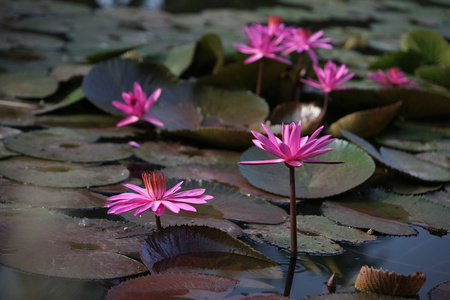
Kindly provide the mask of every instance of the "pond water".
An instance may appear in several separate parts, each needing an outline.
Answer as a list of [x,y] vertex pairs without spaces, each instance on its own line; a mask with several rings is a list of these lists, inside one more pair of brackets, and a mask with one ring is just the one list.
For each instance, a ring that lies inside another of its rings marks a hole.
[[[373,1],[372,6],[365,11],[367,1],[333,1],[339,9],[327,6],[326,1],[319,1],[315,4],[306,4],[302,1],[277,1],[273,0],[251,1],[194,0],[190,1],[168,0],[70,0],[62,1],[86,5],[100,15],[94,16],[92,11],[80,9],[80,16],[71,15],[71,8],[63,7],[63,15],[57,18],[44,20],[40,18],[47,13],[53,15],[58,14],[49,7],[37,6],[34,11],[31,3],[24,0],[16,3],[26,3],[6,11],[3,17],[0,32],[9,35],[4,39],[0,38],[3,48],[0,49],[0,75],[17,72],[47,76],[55,67],[68,63],[79,63],[83,65],[88,61],[93,65],[104,58],[121,54],[131,45],[135,45],[148,38],[146,45],[139,49],[146,57],[158,59],[177,46],[190,42],[211,31],[218,31],[223,38],[224,52],[230,51],[231,45],[242,37],[242,25],[264,18],[273,11],[282,14],[289,24],[307,24],[317,28],[326,27],[326,32],[330,34],[339,46],[331,51],[330,57],[347,63],[358,78],[355,86],[369,87],[363,79],[370,63],[380,54],[399,50],[399,39],[405,31],[420,25],[434,30],[446,39],[450,39],[449,25],[450,15],[450,6],[442,1],[395,1],[385,0]],[[415,214],[415,219],[406,212],[406,196],[402,197],[389,196],[398,202],[384,203],[379,206],[358,207],[358,203],[353,206],[368,211],[373,208],[377,212],[367,212],[368,215],[384,218],[392,213],[392,218],[417,231],[417,236],[393,236],[378,234],[376,240],[354,245],[344,242],[337,243],[346,250],[341,254],[325,256],[300,254],[294,266],[290,265],[291,260],[288,250],[266,243],[258,243],[247,235],[239,234],[239,239],[277,263],[282,272],[282,278],[257,278],[260,283],[265,284],[267,288],[247,288],[239,287],[226,296],[273,291],[283,295],[286,291],[285,285],[288,280],[288,274],[293,274],[292,285],[288,294],[293,299],[302,299],[306,297],[327,293],[325,283],[334,272],[337,278],[337,292],[353,292],[355,279],[361,267],[366,265],[406,275],[421,271],[427,276],[427,281],[418,294],[417,299],[428,300],[428,292],[438,285],[450,281],[450,238],[444,229],[441,236],[431,233],[420,226],[422,218],[434,224],[433,216],[428,219],[428,215],[436,215],[437,223],[450,227],[450,219],[442,221],[449,213],[449,199],[444,199],[438,204],[422,199],[409,199],[415,203],[428,202],[424,212]],[[247,180],[239,174],[245,182],[236,178],[237,162],[241,157],[242,151],[225,154],[214,152],[202,153],[203,149],[195,148],[199,143],[193,142],[174,146],[161,137],[165,144],[155,150],[155,145],[148,143],[139,150],[135,149],[123,158],[96,161],[87,168],[106,167],[122,167],[121,173],[132,172],[131,180],[137,180],[140,168],[165,169],[168,173],[173,172],[175,178],[186,178],[193,174],[188,167],[180,167],[177,174],[176,166],[184,163],[197,164],[195,171],[204,176],[198,179],[207,178],[213,182],[223,183],[223,186],[207,187],[230,202],[228,206],[236,206],[250,194],[254,193],[254,198],[266,196],[269,194],[248,187]],[[14,104],[0,108],[0,125],[15,127],[27,132],[31,132],[48,127],[62,127],[71,127],[71,121],[75,124],[89,122],[89,117],[83,116],[84,120],[76,119],[64,119],[74,113],[102,113],[104,118],[104,112],[98,109],[97,103],[79,102],[64,98],[70,92],[82,87],[80,78],[88,73],[84,70],[67,72],[82,75],[75,79],[66,79],[66,70],[51,74],[59,79],[53,88],[57,96],[23,95],[19,91],[16,95],[2,94],[4,87],[0,86],[1,102],[10,100]],[[64,279],[48,276],[48,270],[38,270],[34,273],[27,273],[23,267],[11,267],[0,264],[0,299],[34,300],[73,299],[103,299],[109,290],[123,281],[118,279],[110,280],[80,280]],[[450,130],[447,116],[439,115],[439,109],[446,110],[447,106],[440,107],[436,103],[449,100],[443,87],[438,93],[425,94],[427,100],[434,101],[430,106],[438,107],[430,113],[425,105],[411,111],[429,113],[430,118],[426,120],[431,122],[436,114],[436,119],[442,122],[437,125],[419,124],[419,138],[403,127],[391,129],[396,134],[381,136],[378,141],[381,145],[395,148],[395,142],[402,147],[429,146],[440,150],[438,159],[433,159],[444,165],[442,173],[448,172]],[[392,171],[392,166],[381,159],[375,164],[368,154],[344,140],[341,135],[342,140],[335,142],[346,150],[348,159],[347,164],[358,177],[366,176],[358,172],[358,166],[350,163],[352,156],[362,160],[365,165],[373,168],[372,172],[365,179],[375,171],[376,175],[392,172],[393,177],[384,178],[378,182],[374,180],[372,184],[381,186],[386,191],[395,190],[416,195],[421,195],[431,191],[436,191],[442,199],[448,195],[448,180],[439,180],[438,184],[431,180],[426,182],[411,178],[415,173],[409,169],[401,175]],[[31,173],[33,168],[32,162],[36,156],[39,162],[50,160],[62,154],[58,152],[52,153],[53,142],[52,138],[55,132],[45,132],[41,135],[24,137],[25,142],[33,140],[39,146],[17,143],[16,147],[20,148],[20,158],[14,158],[15,154],[3,150],[3,137],[0,133],[0,154],[5,156],[0,156],[0,180],[15,179],[16,174]],[[0,210],[7,219],[9,202],[22,204],[30,199],[27,188],[34,185],[37,177],[37,186],[42,184],[38,181],[48,173],[54,175],[41,185],[57,189],[66,187],[58,186],[58,177],[64,176],[63,172],[69,172],[76,168],[82,168],[86,166],[55,166],[39,165],[36,169],[50,171],[38,173],[31,179],[21,177],[19,181],[27,183],[14,191],[23,198],[13,197],[7,191],[16,188],[15,183],[4,183],[7,187],[0,196],[0,204],[4,205],[6,213]],[[149,138],[140,131],[134,136],[135,132],[114,132],[116,119],[104,121],[114,130],[108,129],[101,133],[104,128],[98,128],[88,134],[69,132],[66,137],[64,129],[56,130],[56,135],[67,139],[66,143],[62,143],[58,146],[68,151],[79,148],[82,140],[96,140],[124,144],[136,136],[143,145]],[[236,216],[240,214],[232,211],[236,215],[224,217],[229,212],[212,206],[199,211],[207,220],[210,216],[227,222],[227,225],[238,231],[253,226],[246,218],[252,215],[253,211],[240,219]],[[106,214],[106,209],[98,208],[106,202],[97,198],[98,203],[89,207],[64,207],[61,212],[72,217],[101,218],[115,221],[120,219]],[[200,109],[189,102],[182,109],[166,112],[157,107],[168,120],[163,122],[168,126],[178,126],[176,117],[183,118],[189,126],[191,114],[196,116]],[[142,76],[141,69],[133,69],[134,65],[122,65],[115,69],[115,65],[106,65],[96,73],[121,76],[127,71],[126,76]],[[322,214],[322,200],[301,202],[298,206],[298,214],[303,215],[311,215],[318,216]],[[288,211],[286,199],[281,196],[268,195],[268,199],[272,201],[275,208],[271,217],[285,219]],[[334,102],[334,108],[329,121],[333,120],[334,114],[338,115],[353,105],[353,99],[339,99]],[[35,209],[45,207],[58,210],[58,207],[47,206],[55,199],[47,201],[48,195],[42,191],[36,192],[35,200],[38,204],[31,203]],[[150,11],[155,14],[143,14],[136,23],[134,19],[133,11],[120,10],[117,14],[107,9],[122,8],[123,7],[141,8],[146,12]],[[206,172],[201,166],[202,160],[211,159],[211,157],[219,157],[224,160]],[[88,250],[98,250],[100,246],[72,242],[68,240],[63,242],[73,247],[69,250],[86,250],[82,247],[92,247]],[[213,97],[222,100],[235,97],[240,100],[241,94],[227,94],[222,90],[212,90]],[[103,191],[100,187],[100,192],[109,195],[122,189],[113,184],[122,183],[123,178],[108,185]],[[21,119],[21,115],[15,110],[9,111],[10,107],[38,110],[36,116],[32,113]],[[173,94],[191,95],[190,85],[179,85],[174,90]],[[339,183],[346,183],[344,175],[339,174],[337,179],[325,176],[321,183],[326,187],[329,178]],[[94,180],[105,181],[109,174],[104,173],[89,179],[87,184],[80,184],[83,189]],[[219,118],[202,115],[204,123],[211,124],[221,123]],[[251,102],[259,109],[260,97],[242,98]],[[329,195],[320,194],[318,198],[332,197],[345,191],[332,190]],[[104,91],[109,92],[109,86],[99,85],[101,103]],[[207,94],[210,90],[193,91],[193,98]],[[211,107],[223,113],[228,107],[211,104]],[[16,249],[0,250],[0,256],[13,253]],[[0,8],[14,6],[4,0],[0,0]],[[224,189],[236,187],[243,189],[241,194]],[[351,10],[341,8],[344,2],[351,2]],[[16,160],[16,164],[12,168],[3,162]],[[155,70],[148,66],[142,69],[154,75]],[[267,110],[272,109],[276,103],[262,105]],[[358,200],[366,201],[365,195],[356,193]],[[51,114],[39,110],[43,104],[50,104],[45,107]],[[243,118],[254,118],[249,109]],[[4,82],[5,90],[17,88]],[[430,131],[437,136],[435,141],[429,139]],[[39,148],[38,155],[32,151],[28,153],[29,148]],[[62,199],[65,205],[74,197],[64,196],[68,199]],[[15,140],[9,138],[9,147],[13,148]],[[143,218],[135,222],[140,225],[148,221]],[[192,186],[200,185],[203,189],[204,183],[195,181]],[[123,216],[128,221],[134,221],[134,216]],[[0,223],[0,235],[5,233],[4,226]],[[99,50],[112,50],[112,54],[108,52],[98,54]],[[241,13],[225,10],[229,8],[238,9]],[[231,170],[224,167],[227,163],[236,169]],[[257,218],[261,218],[260,211],[255,208]],[[406,94],[394,95],[393,98],[402,98]],[[308,96],[315,100],[318,96],[313,93]],[[280,176],[278,170],[274,168],[273,174]],[[379,153],[375,151],[370,154],[375,158]],[[380,195],[379,191],[374,193],[375,200]],[[166,76],[157,69],[156,75]],[[118,151],[130,151],[128,146]],[[114,150],[108,149],[104,155],[108,155]],[[85,22],[88,29],[82,27],[80,23]],[[312,169],[302,166],[306,173]],[[139,125],[136,130],[146,130]],[[191,74],[185,70],[185,78]],[[414,90],[407,96],[413,98],[411,94],[417,92]],[[403,115],[395,121],[403,121]],[[86,152],[101,152],[98,150],[89,150]],[[201,12],[206,9],[210,9],[206,14]],[[442,98],[433,96],[445,94]],[[421,152],[415,148],[412,153]],[[350,184],[348,190],[356,187]],[[173,68],[183,64],[178,62]],[[71,185],[76,180],[69,179]],[[19,90],[27,89],[20,85]],[[39,28],[33,33],[35,25]],[[411,125],[402,123],[401,127]],[[201,13],[202,19],[196,20]],[[41,84],[33,81],[34,86]],[[22,165],[31,163],[22,169]],[[20,116],[15,119],[15,112]],[[284,79],[289,75],[283,73]],[[368,228],[363,225],[357,228]],[[12,82],[20,82],[21,78]],[[49,181],[56,185],[48,185]],[[228,220],[236,220],[234,224]],[[315,182],[319,187],[321,182]],[[430,210],[427,216],[426,208]],[[419,13],[418,7],[423,8]],[[391,156],[397,152],[390,152]],[[160,165],[159,161],[166,161]],[[146,227],[145,232],[151,230]],[[355,119],[364,119],[357,116]],[[396,214],[390,211],[397,210]],[[24,16],[22,20],[16,13],[20,16]],[[156,152],[155,157],[150,156]],[[175,163],[170,165],[167,161]],[[47,1],[36,1],[43,3]],[[441,216],[439,210],[443,211]],[[342,107],[337,107],[342,103]],[[268,183],[263,181],[263,185]],[[231,202],[236,198],[236,202]]]

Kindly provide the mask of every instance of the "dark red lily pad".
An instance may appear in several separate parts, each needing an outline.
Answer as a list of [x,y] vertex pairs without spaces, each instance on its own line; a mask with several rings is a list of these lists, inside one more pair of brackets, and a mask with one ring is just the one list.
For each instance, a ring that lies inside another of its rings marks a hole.
[[[244,271],[250,269],[262,269],[275,267],[276,263],[271,260],[261,253],[255,250],[243,242],[218,229],[212,228],[205,226],[177,226],[165,228],[159,232],[152,233],[144,242],[141,252],[142,259],[152,273],[158,273],[173,268],[186,267],[202,269],[214,269],[234,271]],[[185,259],[179,259],[181,255]],[[187,260],[187,256],[192,257]],[[243,263],[246,259],[248,263]]]
[[126,237],[148,232],[138,227],[131,227],[124,223],[116,223],[108,220],[86,219],[65,219],[51,219],[12,223],[5,226],[0,227],[0,262],[8,266],[32,273],[56,277],[79,279],[106,279],[122,277],[138,274],[146,271],[146,267],[131,257],[135,257],[141,246],[142,238],[138,236]]
[[4,178],[0,178],[0,192],[2,195],[2,201],[11,203],[24,204],[30,205],[36,207],[67,209],[79,209],[98,208],[107,204],[106,197],[102,195],[90,192],[85,189],[68,189],[41,187],[23,184]]
[[54,210],[51,210],[44,208],[33,207],[29,205],[20,204],[4,203],[0,203],[0,226],[19,221],[27,221],[37,219],[66,218],[64,217],[71,218],[67,216]]
[[36,130],[27,132],[7,138],[6,145],[9,149],[28,156],[33,157],[51,160],[79,162],[100,162],[118,160],[130,157],[134,153],[132,148],[128,144],[110,143],[92,143],[98,136],[95,134],[88,134],[88,132],[62,128],[52,128],[54,129]]
[[90,166],[84,164],[64,162],[48,161],[38,159],[23,157],[17,157],[0,161],[0,174],[5,177],[28,184],[50,187],[67,188],[82,188],[90,186],[107,185],[121,182],[127,179],[129,175],[129,171],[125,167],[118,165]]

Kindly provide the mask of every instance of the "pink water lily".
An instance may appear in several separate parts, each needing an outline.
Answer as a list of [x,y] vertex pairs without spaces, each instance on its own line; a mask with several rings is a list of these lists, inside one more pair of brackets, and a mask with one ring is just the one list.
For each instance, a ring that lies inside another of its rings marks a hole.
[[241,52],[247,54],[251,54],[251,56],[246,59],[243,63],[248,64],[257,61],[265,57],[279,61],[286,64],[290,64],[292,63],[288,60],[276,54],[286,48],[283,43],[284,34],[272,35],[275,27],[271,27],[270,31],[269,28],[270,27],[259,24],[253,24],[244,28],[244,30],[248,36],[246,40],[248,45],[240,44],[233,44],[234,47]]
[[164,126],[163,122],[154,116],[149,113],[149,111],[154,104],[158,99],[161,93],[161,89],[159,88],[154,91],[149,98],[143,91],[139,83],[135,82],[133,87],[134,91],[129,93],[123,92],[122,97],[125,102],[117,101],[113,101],[112,104],[117,108],[121,110],[129,116],[117,123],[116,127],[121,127],[138,121],[140,119],[158,126]]
[[323,126],[319,128],[309,137],[307,136],[301,137],[301,120],[298,124],[292,123],[288,125],[282,125],[282,141],[277,137],[262,123],[262,126],[266,133],[267,137],[256,131],[251,131],[255,138],[253,142],[257,147],[278,157],[277,159],[254,161],[244,161],[239,164],[275,164],[283,162],[292,167],[298,167],[305,163],[315,163],[332,164],[343,163],[339,161],[331,161],[315,160],[310,158],[321,155],[333,150],[333,148],[323,148],[332,143],[336,139],[329,139],[332,135],[326,135],[322,137],[318,138],[317,137],[322,130]]
[[376,73],[368,72],[367,76],[382,87],[384,88],[395,87],[406,87],[416,89],[421,88],[415,84],[414,81],[407,78],[400,68],[396,67],[386,69],[386,75],[380,68]]
[[349,70],[348,69],[345,64],[342,65],[338,68],[330,59],[322,69],[317,65],[312,65],[319,81],[312,80],[311,78],[305,79],[301,79],[301,81],[311,86],[321,89],[323,93],[329,93],[334,90],[338,90],[349,89],[350,87],[339,86],[349,80],[354,76],[354,73],[347,74]]
[[145,189],[133,184],[124,184],[125,187],[137,193],[123,193],[108,198],[107,201],[114,201],[104,206],[109,209],[108,214],[122,214],[137,209],[133,216],[137,216],[150,209],[154,212],[157,217],[161,216],[164,212],[166,208],[175,213],[179,213],[180,210],[195,212],[195,208],[188,204],[204,204],[208,200],[215,198],[209,195],[203,195],[206,189],[196,189],[178,192],[181,188],[183,181],[166,191],[166,179],[163,173],[159,172],[144,172],[142,176],[145,187]]
[[299,53],[304,52],[308,53],[309,56],[315,65],[318,63],[317,57],[315,51],[316,48],[332,49],[332,45],[330,43],[332,38],[320,38],[323,34],[322,30],[312,34],[310,30],[301,28],[294,28],[290,30],[290,34],[286,36],[284,44],[286,48],[282,53],[282,55],[286,55],[290,53],[295,51]]

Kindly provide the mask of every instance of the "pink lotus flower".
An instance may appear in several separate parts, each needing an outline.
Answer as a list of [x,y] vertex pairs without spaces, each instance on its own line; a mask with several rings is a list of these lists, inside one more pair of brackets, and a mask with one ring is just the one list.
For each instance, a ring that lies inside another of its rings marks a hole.
[[161,89],[159,88],[154,91],[148,99],[147,98],[146,93],[143,92],[141,87],[139,83],[135,81],[134,86],[134,92],[128,92],[130,93],[123,92],[122,96],[125,103],[118,101],[113,101],[112,104],[117,108],[123,111],[123,112],[129,116],[117,123],[116,127],[120,127],[136,122],[142,118],[143,120],[158,126],[165,126],[160,120],[149,113],[149,111],[154,104],[158,99],[161,93]]
[[249,45],[237,44],[233,44],[234,47],[241,52],[247,54],[253,54],[243,62],[246,64],[248,64],[259,60],[265,57],[273,59],[281,62],[287,64],[292,63],[287,59],[283,58],[275,54],[285,49],[285,47],[282,43],[284,38],[284,33],[274,36],[270,34],[274,32],[273,29],[269,30],[269,27],[258,24],[252,24],[254,25],[246,26],[244,29],[248,36],[246,41]]
[[282,52],[282,55],[286,55],[290,53],[295,51],[299,53],[306,51],[315,65],[318,61],[315,52],[315,48],[332,49],[332,45],[327,44],[331,42],[331,38],[320,38],[323,34],[322,30],[315,33],[311,35],[311,31],[306,29],[298,28],[300,29],[295,28],[290,30],[290,34],[286,38],[284,43],[287,49]]
[[281,17],[274,16],[270,15],[268,19],[268,32],[270,36],[277,36],[283,33],[285,26]]
[[416,89],[421,88],[415,84],[413,80],[406,78],[404,73],[397,67],[396,67],[386,69],[386,74],[380,69],[375,73],[370,72],[366,75],[370,78],[376,83],[380,85],[380,86],[384,88],[395,87],[404,87]]
[[196,212],[195,208],[188,204],[204,204],[206,201],[214,198],[213,196],[203,195],[206,189],[197,189],[179,192],[176,192],[181,189],[183,181],[166,191],[166,179],[163,173],[157,172],[146,172],[142,174],[145,189],[132,184],[123,185],[137,193],[124,193],[110,197],[106,200],[115,202],[103,206],[109,209],[107,214],[121,214],[126,213],[132,210],[137,209],[133,216],[137,216],[151,208],[157,217],[161,216],[167,208],[176,214],[181,210]]
[[329,139],[332,135],[326,135],[317,139],[317,137],[323,128],[323,126],[319,127],[308,139],[308,136],[301,137],[301,121],[299,121],[297,125],[294,122],[289,125],[282,125],[282,141],[277,137],[262,123],[262,126],[269,137],[266,137],[260,133],[255,131],[251,131],[256,139],[252,141],[257,147],[278,157],[277,159],[254,161],[248,161],[240,162],[240,164],[274,164],[283,162],[292,167],[298,167],[305,163],[318,163],[331,164],[344,163],[339,161],[330,161],[314,160],[310,158],[324,154],[334,149],[331,148],[322,148],[333,142],[336,139]]
[[310,78],[306,79],[301,79],[301,81],[311,86],[321,89],[323,93],[328,93],[334,90],[339,90],[348,89],[351,87],[346,87],[338,86],[349,80],[354,76],[354,73],[347,74],[349,69],[344,64],[337,68],[336,64],[329,60],[325,65],[323,70],[317,65],[312,65],[319,81],[315,81]]

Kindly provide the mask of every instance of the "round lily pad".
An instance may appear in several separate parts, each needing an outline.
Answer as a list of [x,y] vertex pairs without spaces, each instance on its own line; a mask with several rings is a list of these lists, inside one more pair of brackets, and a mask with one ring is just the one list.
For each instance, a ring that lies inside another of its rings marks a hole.
[[0,192],[2,195],[2,201],[11,203],[26,204],[37,207],[68,209],[77,209],[98,208],[107,204],[106,197],[102,195],[90,192],[85,189],[67,189],[42,187],[23,184],[4,178],[0,178]]
[[19,105],[15,106],[16,102],[12,102],[11,105],[0,105],[0,124],[8,126],[17,126],[21,127],[26,126],[31,126],[35,125],[36,121],[36,117],[32,114],[32,110],[27,108],[23,108]]
[[0,94],[20,98],[44,98],[49,96],[53,94],[57,90],[58,86],[58,82],[51,77],[39,75],[27,74],[21,74],[10,73],[6,74],[0,74]]
[[0,203],[0,226],[19,221],[27,221],[37,219],[63,218],[68,217],[68,216],[58,212],[57,211],[44,208],[33,207],[29,205],[22,204],[4,203]]
[[6,146],[11,150],[33,157],[51,160],[79,162],[100,162],[124,159],[133,155],[133,149],[126,144],[112,143],[90,143],[98,136],[95,134],[88,134],[84,131],[82,132],[74,130],[61,128],[53,128],[55,129],[38,130],[32,131],[9,137],[6,141]]
[[128,276],[146,272],[146,267],[134,259],[141,246],[141,238],[131,235],[142,234],[146,231],[138,227],[131,227],[124,223],[117,223],[107,220],[62,218],[64,219],[47,219],[12,223],[5,226],[0,227],[0,262],[8,266],[32,273],[49,276],[77,279],[108,279]]
[[0,174],[5,177],[25,183],[41,186],[65,188],[79,188],[91,186],[106,185],[122,182],[128,178],[129,172],[125,167],[118,165],[90,166],[84,164],[64,162],[48,161],[38,159],[23,157],[15,157],[10,159],[0,161]]
[[[296,196],[299,198],[321,198],[342,193],[355,187],[367,180],[373,173],[375,169],[375,164],[371,158],[363,151],[357,147],[343,140],[337,139],[330,146],[333,150],[316,158],[319,160],[342,161],[346,163],[336,165],[318,164],[310,164],[306,163],[299,167],[295,168],[295,176]],[[288,197],[289,195],[289,169],[282,163],[273,165],[239,165],[242,176],[246,177],[251,184],[263,190]],[[273,159],[274,156],[256,147],[252,147],[243,153],[240,161],[249,161]]]

